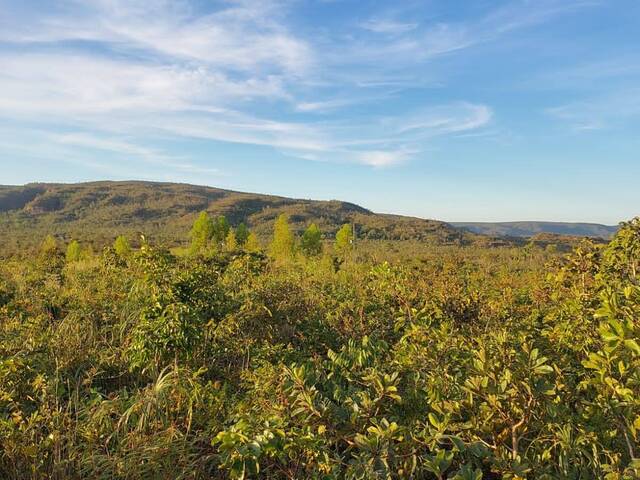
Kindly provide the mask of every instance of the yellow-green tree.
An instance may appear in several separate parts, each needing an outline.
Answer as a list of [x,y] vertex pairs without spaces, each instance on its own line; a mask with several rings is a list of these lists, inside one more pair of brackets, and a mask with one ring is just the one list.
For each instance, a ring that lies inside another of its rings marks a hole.
[[216,244],[216,246],[220,246],[224,244],[228,234],[230,230],[230,226],[225,216],[221,215],[215,219],[213,223],[212,234],[213,239]]
[[198,253],[205,249],[213,236],[214,228],[214,224],[207,212],[202,211],[194,223],[190,233],[191,239],[191,253],[194,254]]
[[46,257],[54,255],[59,253],[57,240],[52,235],[48,235],[43,241],[40,247],[40,252],[41,256]]
[[353,246],[354,238],[351,225],[349,224],[344,224],[338,231],[336,234],[336,238],[335,247],[337,253],[343,256],[347,255],[353,250]]
[[248,252],[258,252],[261,250],[261,246],[259,241],[255,233],[251,232],[250,232],[244,245],[244,249]]
[[304,254],[309,257],[319,255],[322,251],[322,241],[321,239],[322,235],[320,230],[316,224],[311,224],[305,231],[302,236],[300,243],[300,247]]
[[238,245],[236,235],[233,229],[230,229],[226,237],[225,242],[225,249],[229,251],[233,251],[237,249]]
[[82,252],[82,249],[78,241],[74,240],[69,243],[66,252],[66,261],[69,263],[76,262],[80,260]]
[[269,249],[269,253],[273,258],[282,259],[293,258],[295,251],[295,238],[293,233],[290,228],[288,221],[288,215],[282,213],[276,220],[274,226],[274,233],[272,242]]
[[121,257],[126,257],[131,253],[131,248],[128,239],[121,235],[116,238],[114,242],[114,249],[117,255]]

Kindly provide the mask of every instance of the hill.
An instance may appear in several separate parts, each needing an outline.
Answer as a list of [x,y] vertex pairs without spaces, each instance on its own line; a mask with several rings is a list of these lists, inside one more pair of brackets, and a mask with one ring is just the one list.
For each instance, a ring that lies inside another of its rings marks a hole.
[[589,223],[550,222],[528,221],[522,221],[518,222],[452,222],[451,225],[479,234],[503,237],[531,237],[543,233],[567,236],[589,237],[596,238],[608,239],[618,230],[618,226],[611,226],[599,224]]
[[340,201],[318,201],[232,191],[211,187],[182,184],[132,181],[118,182],[103,181],[73,184],[29,184],[22,186],[0,186],[0,227],[4,247],[17,248],[36,244],[49,233],[67,241],[73,238],[99,247],[112,241],[116,235],[123,234],[134,238],[142,231],[157,241],[170,245],[183,244],[187,239],[188,231],[198,212],[205,210],[214,215],[225,215],[233,226],[243,221],[262,238],[270,235],[274,219],[281,213],[289,213],[292,226],[298,233],[312,222],[316,223],[327,237],[332,236],[342,224],[352,222],[356,224],[358,236],[364,239],[417,240],[439,244],[467,244],[479,241],[486,243],[493,241],[453,227],[445,222],[417,218],[375,213],[357,205]]

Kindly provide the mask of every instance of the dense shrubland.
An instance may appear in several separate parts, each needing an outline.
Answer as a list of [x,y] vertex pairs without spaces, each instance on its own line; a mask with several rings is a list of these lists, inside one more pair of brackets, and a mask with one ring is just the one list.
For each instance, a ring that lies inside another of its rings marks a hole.
[[98,255],[73,242],[65,250],[49,237],[38,253],[3,259],[0,269],[0,477],[9,479],[118,478],[422,478],[471,480],[497,478],[638,478],[640,470],[640,218],[625,224],[608,246],[584,242],[567,257],[537,248],[411,247],[411,255],[403,254],[404,244],[355,243],[350,227],[342,228],[334,245],[325,244],[314,225],[298,240],[283,217],[276,222],[273,242],[265,250],[245,227],[233,229],[222,219],[201,216],[193,227],[191,249],[175,253],[143,240],[134,250],[124,236]]

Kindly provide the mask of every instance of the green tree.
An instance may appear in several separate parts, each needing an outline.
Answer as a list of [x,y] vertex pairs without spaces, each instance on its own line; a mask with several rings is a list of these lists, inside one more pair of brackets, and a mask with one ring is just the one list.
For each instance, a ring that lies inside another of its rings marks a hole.
[[293,258],[295,251],[295,237],[289,226],[287,214],[281,214],[276,220],[274,226],[274,233],[272,242],[269,249],[269,252],[272,257],[279,259]]
[[321,232],[317,225],[312,223],[306,230],[302,236],[300,244],[301,249],[305,255],[310,257],[319,255],[322,250]]
[[70,263],[79,261],[81,257],[82,251],[81,247],[78,241],[74,240],[68,244],[66,252],[66,262]]
[[121,235],[116,238],[114,245],[114,249],[117,255],[121,257],[126,257],[130,254],[131,250],[130,244],[126,237]]
[[243,247],[246,243],[250,233],[247,227],[244,223],[240,223],[236,229],[235,232],[236,240],[239,246]]
[[225,241],[230,230],[230,226],[226,218],[222,215],[217,217],[213,225],[213,229],[212,233],[213,239],[216,242],[217,246],[223,245]]
[[214,228],[214,224],[207,212],[202,211],[194,223],[190,233],[191,237],[191,253],[194,254],[198,253],[205,249],[213,236]]
[[335,246],[336,250],[339,254],[344,256],[348,254],[353,250],[353,246],[354,238],[351,225],[349,224],[344,224],[338,231],[336,234],[336,239]]

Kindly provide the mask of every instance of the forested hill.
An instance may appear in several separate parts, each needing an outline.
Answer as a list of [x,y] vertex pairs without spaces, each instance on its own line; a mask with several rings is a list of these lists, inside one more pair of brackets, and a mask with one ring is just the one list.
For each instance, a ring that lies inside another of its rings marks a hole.
[[243,221],[259,236],[266,237],[271,234],[274,219],[281,213],[288,213],[293,229],[300,232],[314,221],[326,236],[331,236],[345,223],[354,222],[360,238],[397,240],[414,239],[441,244],[463,244],[492,241],[478,235],[455,228],[441,221],[374,213],[357,205],[340,201],[317,201],[238,192],[209,187],[180,184],[131,181],[121,182],[105,182],[71,184],[30,184],[22,186],[0,186],[0,230],[5,247],[23,247],[41,241],[44,236],[51,233],[65,240],[75,239],[98,246],[111,242],[116,235],[122,234],[134,237],[142,231],[156,241],[171,244],[186,242],[189,229],[199,211],[207,211],[213,215],[224,215],[233,227]]
[[538,234],[545,233],[560,235],[564,235],[608,239],[618,230],[618,226],[613,226],[591,223],[550,222],[528,221],[523,221],[519,222],[455,222],[451,224],[457,227],[464,228],[472,232],[485,235],[519,237],[532,237]]

